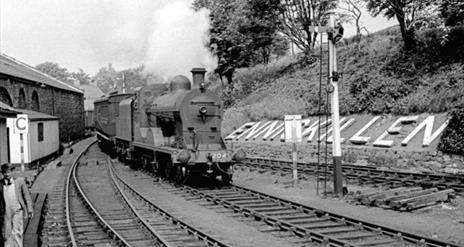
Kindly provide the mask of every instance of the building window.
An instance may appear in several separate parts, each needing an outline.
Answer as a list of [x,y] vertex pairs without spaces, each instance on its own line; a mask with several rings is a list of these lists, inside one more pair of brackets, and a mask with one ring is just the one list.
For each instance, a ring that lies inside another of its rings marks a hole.
[[36,91],[35,90],[32,94],[31,101],[31,108],[34,112],[35,111],[39,112],[40,110],[39,99],[38,95]]
[[19,92],[18,104],[18,108],[22,109],[26,109],[27,105],[26,107],[26,98],[25,93],[23,88],[21,88]]
[[44,134],[43,123],[38,123],[38,142],[39,142],[43,141],[44,137]]
[[10,106],[13,106],[11,98],[8,92],[4,87],[0,87],[0,102],[2,102]]

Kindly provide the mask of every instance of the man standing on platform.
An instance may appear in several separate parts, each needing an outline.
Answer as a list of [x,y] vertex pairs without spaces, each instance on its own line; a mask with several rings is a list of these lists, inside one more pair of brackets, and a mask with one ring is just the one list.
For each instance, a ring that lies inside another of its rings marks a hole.
[[1,239],[0,246],[4,244],[4,247],[23,247],[23,218],[32,217],[33,213],[33,207],[30,194],[23,178],[20,177],[15,179],[12,175],[14,168],[11,164],[5,164],[1,166],[1,171],[3,178],[0,183],[0,207]]

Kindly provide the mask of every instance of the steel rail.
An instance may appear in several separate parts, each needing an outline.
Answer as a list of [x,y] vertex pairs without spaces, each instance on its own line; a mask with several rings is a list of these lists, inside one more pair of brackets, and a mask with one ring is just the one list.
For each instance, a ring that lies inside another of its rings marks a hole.
[[77,168],[79,164],[79,162],[75,162],[75,163],[71,169],[72,177],[75,185],[77,189],[78,193],[83,199],[90,209],[91,209],[90,212],[97,217],[98,222],[100,223],[103,229],[108,229],[107,233],[116,238],[119,242],[125,246],[131,246],[131,244],[112,227],[103,217],[97,210],[90,200],[85,194],[79,183],[76,173]]
[[[417,235],[412,233],[383,226],[369,222],[345,216],[317,208],[304,205],[284,199],[246,188],[233,184],[230,188],[246,196],[252,196],[264,200],[269,200],[281,206],[307,214],[312,214],[334,222],[340,223],[350,227],[375,233],[379,233],[390,238],[407,241],[412,244],[416,244],[420,246],[439,247],[458,247],[457,245]],[[260,212],[246,206],[240,205],[235,202],[220,197],[220,196],[209,194],[204,192],[184,185],[182,188],[192,194],[206,199],[217,204],[221,204],[226,207],[242,213],[242,214],[262,220],[268,224],[275,227],[294,232],[296,235],[309,238],[311,241],[315,241],[330,246],[359,246],[355,243],[351,243],[342,240],[335,237],[326,235],[320,232],[302,227],[297,225]],[[218,194],[222,192],[217,191]]]
[[[427,185],[435,186],[441,189],[446,189],[451,188],[460,193],[464,193],[464,176],[443,174],[431,174],[397,171],[379,169],[374,166],[365,166],[349,164],[342,164],[342,170],[345,176],[350,179],[367,180],[376,181],[376,183],[394,184],[397,183],[408,185]],[[291,161],[287,160],[252,157],[242,162],[246,165],[267,166],[273,169],[278,169],[286,171],[291,171],[290,167]],[[299,170],[303,172],[316,175],[323,172],[315,169],[317,163],[312,162],[306,163],[302,162],[298,162]],[[332,166],[330,163],[328,166],[331,174],[332,172]]]
[[263,197],[268,198],[280,202],[284,203],[295,208],[317,212],[328,216],[336,220],[341,220],[354,226],[361,226],[368,227],[374,231],[380,231],[384,233],[393,237],[399,237],[404,239],[412,243],[419,243],[422,245],[437,247],[441,246],[452,247],[458,247],[460,246],[447,242],[441,241],[434,239],[425,237],[412,233],[405,231],[383,226],[373,223],[345,216],[325,210],[313,207],[308,206],[294,202],[254,190],[236,185],[233,185],[234,188]]
[[[173,247],[174,246],[168,242],[164,237],[160,236],[157,232],[147,221],[143,219],[142,215],[140,215],[135,206],[130,201],[126,194],[123,192],[123,188],[117,183],[115,173],[113,169],[111,160],[108,157],[107,162],[107,168],[112,182],[117,189],[118,193],[123,197],[124,201],[132,212],[137,218],[137,220],[141,222],[146,229],[148,229],[152,236],[157,242],[163,246],[169,247]],[[131,189],[133,188],[128,187],[127,188]],[[118,179],[120,179],[119,176]]]
[[194,236],[199,240],[204,241],[208,246],[223,247],[227,247],[227,245],[222,243],[219,241],[211,237],[197,229],[176,218],[168,213],[164,210],[154,204],[134,188],[129,185],[128,182],[121,178],[121,177],[117,172],[113,166],[111,161],[111,163],[109,163],[111,167],[110,169],[113,170],[114,176],[127,188],[138,197],[147,205],[148,205],[158,213],[162,215],[165,218],[170,220],[174,224],[178,225],[189,233]]
[[71,244],[73,247],[77,247],[76,239],[72,228],[71,219],[70,205],[71,205],[70,193],[70,189],[71,177],[73,172],[73,168],[77,165],[82,156],[87,152],[89,148],[97,142],[97,140],[93,140],[83,151],[81,151],[74,161],[68,172],[66,177],[65,188],[65,207],[66,221],[68,232],[70,238]]

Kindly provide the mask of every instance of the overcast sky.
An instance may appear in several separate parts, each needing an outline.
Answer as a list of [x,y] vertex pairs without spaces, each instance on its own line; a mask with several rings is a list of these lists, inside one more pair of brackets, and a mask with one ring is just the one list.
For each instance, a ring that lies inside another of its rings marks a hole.
[[[181,73],[186,75],[192,67],[202,66],[210,70],[214,68],[216,61],[203,46],[209,25],[206,11],[194,12],[190,9],[192,0],[66,0],[0,0],[0,51],[14,58],[33,66],[46,61],[55,62],[73,72],[80,68],[93,75],[102,67],[106,66],[110,63],[118,70],[145,64],[148,71],[167,76]],[[368,13],[364,13],[363,23],[371,33],[397,23],[388,21],[383,18],[371,18]],[[347,36],[354,34],[354,27],[345,26]]]

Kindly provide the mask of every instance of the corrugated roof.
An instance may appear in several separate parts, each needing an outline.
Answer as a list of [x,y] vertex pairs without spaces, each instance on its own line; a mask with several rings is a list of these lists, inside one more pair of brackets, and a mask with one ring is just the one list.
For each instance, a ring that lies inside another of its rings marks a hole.
[[0,73],[20,78],[45,84],[52,87],[74,92],[79,93],[84,93],[79,89],[60,81],[38,70],[31,66],[26,64],[6,55],[7,54],[0,53]]

